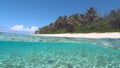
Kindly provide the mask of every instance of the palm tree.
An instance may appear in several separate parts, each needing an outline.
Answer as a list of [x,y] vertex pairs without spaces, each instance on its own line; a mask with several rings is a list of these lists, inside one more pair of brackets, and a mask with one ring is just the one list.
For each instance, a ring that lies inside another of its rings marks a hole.
[[88,21],[88,23],[91,23],[96,21],[99,20],[99,16],[95,9],[96,8],[90,7],[88,11],[87,9],[86,18]]

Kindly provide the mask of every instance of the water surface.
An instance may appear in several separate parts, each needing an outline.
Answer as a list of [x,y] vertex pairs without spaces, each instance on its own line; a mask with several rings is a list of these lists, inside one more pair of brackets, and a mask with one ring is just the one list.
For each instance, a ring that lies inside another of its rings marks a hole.
[[120,49],[119,51],[120,43],[120,39],[94,39],[76,38],[66,38],[40,37],[32,36],[28,35],[24,35],[0,33],[0,68],[120,68]]

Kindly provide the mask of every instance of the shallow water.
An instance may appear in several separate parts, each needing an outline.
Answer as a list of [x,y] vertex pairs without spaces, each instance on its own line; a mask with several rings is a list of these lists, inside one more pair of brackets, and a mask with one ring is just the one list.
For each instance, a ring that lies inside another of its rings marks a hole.
[[8,34],[5,33],[0,35],[0,68],[120,68],[120,50],[118,50],[120,46],[120,39],[93,39],[75,38],[62,38],[44,37],[38,37],[25,35],[9,34]]

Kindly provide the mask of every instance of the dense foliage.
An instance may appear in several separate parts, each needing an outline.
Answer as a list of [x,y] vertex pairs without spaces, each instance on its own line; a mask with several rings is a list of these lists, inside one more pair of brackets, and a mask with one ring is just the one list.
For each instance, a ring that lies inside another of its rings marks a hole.
[[98,14],[95,8],[91,7],[87,10],[87,12],[83,14],[74,14],[68,17],[66,16],[62,16],[58,17],[58,18],[55,22],[50,24],[47,26],[40,28],[39,29],[39,30],[34,33],[39,34],[54,33],[79,33],[83,32],[81,33],[97,32],[119,32],[120,30],[120,9],[111,11],[108,15],[104,16],[100,16],[100,14]]

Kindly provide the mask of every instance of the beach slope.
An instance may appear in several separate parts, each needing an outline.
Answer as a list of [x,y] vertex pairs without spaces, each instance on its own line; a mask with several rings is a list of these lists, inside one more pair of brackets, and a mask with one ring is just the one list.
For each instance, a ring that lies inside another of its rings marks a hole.
[[114,32],[112,33],[72,33],[58,34],[33,34],[36,36],[44,36],[57,37],[65,37],[78,38],[120,38],[120,32]]

